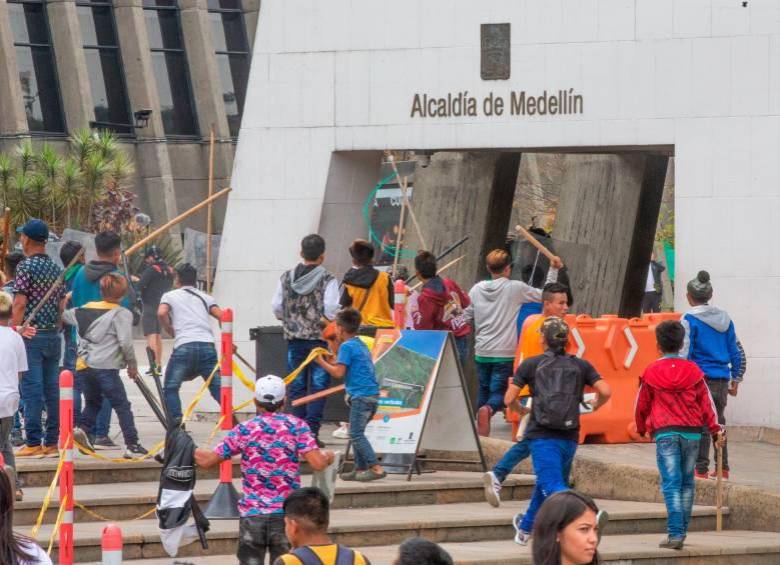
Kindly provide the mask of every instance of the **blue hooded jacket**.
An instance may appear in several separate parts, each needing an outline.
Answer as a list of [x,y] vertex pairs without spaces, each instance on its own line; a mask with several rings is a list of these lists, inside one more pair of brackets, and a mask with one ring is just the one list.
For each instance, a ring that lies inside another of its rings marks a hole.
[[681,322],[686,332],[683,348],[679,355],[696,363],[705,374],[708,379],[731,379],[740,380],[740,371],[742,359],[738,346],[733,322],[725,311],[714,306],[705,304],[694,307],[683,315]]

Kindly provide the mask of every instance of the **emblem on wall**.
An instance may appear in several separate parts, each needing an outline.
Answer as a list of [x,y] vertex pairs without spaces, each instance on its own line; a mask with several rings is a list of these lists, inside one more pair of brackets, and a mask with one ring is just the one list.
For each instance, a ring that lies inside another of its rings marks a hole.
[[481,79],[486,80],[506,80],[510,78],[511,67],[510,50],[510,38],[511,34],[510,23],[500,24],[481,24],[480,28],[481,38]]

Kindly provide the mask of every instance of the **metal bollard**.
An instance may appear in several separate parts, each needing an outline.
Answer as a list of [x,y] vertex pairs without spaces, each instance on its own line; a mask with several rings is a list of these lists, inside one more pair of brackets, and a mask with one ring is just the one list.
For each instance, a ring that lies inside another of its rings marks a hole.
[[61,505],[66,500],[59,531],[59,564],[64,565],[72,565],[74,561],[74,540],[73,536],[74,508],[74,450],[73,427],[74,418],[73,403],[73,375],[69,370],[61,371],[59,382],[60,386],[59,415],[59,449],[64,451],[64,459],[59,480],[59,500]]
[[115,524],[111,523],[103,528],[102,533],[101,545],[102,551],[102,565],[121,565],[123,558],[123,541],[121,528]]

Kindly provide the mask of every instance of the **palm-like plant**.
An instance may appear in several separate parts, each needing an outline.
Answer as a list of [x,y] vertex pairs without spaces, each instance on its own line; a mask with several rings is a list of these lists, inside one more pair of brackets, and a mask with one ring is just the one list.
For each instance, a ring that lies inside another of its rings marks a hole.
[[11,180],[10,191],[10,204],[12,220],[14,225],[21,225],[34,215],[36,210],[33,201],[29,193],[30,185],[30,175],[26,174],[21,170],[16,172]]
[[44,200],[41,201],[41,207],[45,204],[49,206],[52,214],[51,219],[53,224],[57,224],[57,210],[60,205],[58,185],[62,167],[62,159],[56,151],[48,144],[44,144],[37,158],[39,173],[43,176],[46,186],[46,192]]
[[7,207],[9,203],[11,180],[15,174],[16,168],[14,162],[8,154],[0,154],[0,193],[2,196],[3,205]]
[[17,149],[17,153],[19,160],[19,170],[24,174],[31,172],[35,164],[36,159],[35,152],[32,145],[32,143],[29,139],[21,142]]
[[78,208],[78,203],[81,195],[80,190],[82,186],[82,175],[77,161],[71,157],[64,161],[61,171],[60,181],[57,192],[60,205],[65,208],[66,214],[66,225],[70,227],[72,220],[72,208]]
[[93,134],[93,138],[92,145],[93,151],[97,153],[107,160],[112,160],[120,154],[124,154],[119,149],[115,135],[111,132],[107,130],[100,130],[97,134]]
[[83,186],[86,192],[88,204],[86,217],[84,223],[88,225],[93,221],[93,212],[95,201],[102,196],[105,189],[105,181],[108,175],[109,169],[109,162],[97,152],[89,155],[82,167]]
[[94,148],[94,132],[87,128],[83,128],[75,131],[71,136],[69,140],[71,152],[80,167],[84,166],[84,165]]

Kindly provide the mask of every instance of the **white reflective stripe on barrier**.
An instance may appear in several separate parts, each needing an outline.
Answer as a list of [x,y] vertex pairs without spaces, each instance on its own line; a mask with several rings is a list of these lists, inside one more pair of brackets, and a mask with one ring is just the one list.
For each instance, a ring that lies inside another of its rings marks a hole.
[[222,332],[223,334],[228,333],[232,334],[233,330],[233,322],[223,322],[222,325]]
[[394,303],[397,304],[405,304],[406,300],[406,295],[405,293],[403,294],[394,294]]
[[639,348],[637,343],[629,327],[624,328],[624,333],[630,345],[630,349],[627,355],[623,366],[627,369],[631,366],[637,353]]
[[73,395],[73,388],[71,387],[64,387],[60,388],[60,400],[73,400],[74,396]]
[[577,352],[575,353],[575,357],[582,358],[586,349],[585,344],[578,329],[575,327],[571,329],[571,334],[574,340],[577,345]]
[[122,550],[103,550],[102,553],[102,565],[121,565],[123,561],[123,554]]
[[67,462],[73,462],[76,456],[75,451],[76,447],[69,449],[64,449],[64,461]]
[[74,520],[74,512],[71,510],[67,510],[63,512],[62,519],[62,524],[73,524]]
[[231,375],[220,375],[220,382],[221,388],[232,388],[233,384],[233,376]]

